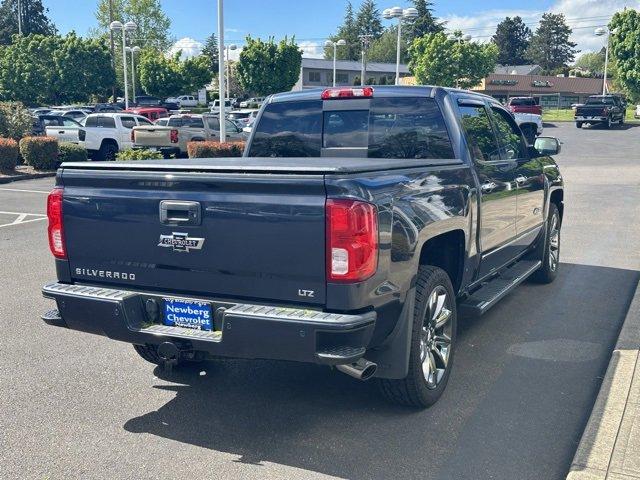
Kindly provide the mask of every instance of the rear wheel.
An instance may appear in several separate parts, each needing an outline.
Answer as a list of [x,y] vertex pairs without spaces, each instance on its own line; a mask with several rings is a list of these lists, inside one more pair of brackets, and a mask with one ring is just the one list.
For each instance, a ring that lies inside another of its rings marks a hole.
[[419,266],[416,290],[416,299],[411,340],[408,375],[402,379],[382,379],[378,381],[382,394],[392,402],[404,405],[423,408],[433,405],[441,396],[446,386],[452,366],[457,326],[456,302],[453,288],[447,273],[438,267],[428,266]]
[[583,123],[581,122],[576,122],[576,127],[579,129],[581,129],[583,125]]
[[118,152],[118,146],[111,142],[104,142],[101,146],[98,152],[98,159],[104,161],[114,161]]
[[604,125],[606,129],[610,129],[612,126],[612,122],[611,117],[608,117]]

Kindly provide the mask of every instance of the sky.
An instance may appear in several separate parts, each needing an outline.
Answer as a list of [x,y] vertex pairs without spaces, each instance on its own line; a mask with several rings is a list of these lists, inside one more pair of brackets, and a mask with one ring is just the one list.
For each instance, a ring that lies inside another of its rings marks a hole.
[[[447,28],[452,30],[459,29],[471,35],[476,41],[488,41],[495,31],[495,27],[504,17],[519,15],[533,31],[543,12],[564,13],[568,23],[574,30],[572,38],[582,52],[599,50],[603,45],[603,38],[594,36],[593,31],[599,26],[605,25],[613,13],[626,7],[640,9],[640,0],[530,0],[526,3],[519,0],[435,0],[434,9],[436,16],[447,22]],[[266,38],[273,36],[277,39],[294,36],[304,51],[304,56],[321,56],[322,46],[328,35],[333,34],[343,18],[346,0],[224,0],[225,43],[242,45],[246,36]],[[176,46],[189,54],[197,54],[201,44],[208,35],[217,31],[217,0],[161,0],[162,7],[172,22],[171,35],[177,42]],[[72,30],[84,36],[96,23],[94,14],[98,0],[43,0],[44,5],[49,9],[49,15],[63,34]],[[395,6],[408,7],[412,3],[406,0],[378,0],[377,4],[379,9]],[[355,11],[362,0],[352,0]],[[232,58],[238,55],[237,50]],[[384,25],[390,24],[383,20]]]

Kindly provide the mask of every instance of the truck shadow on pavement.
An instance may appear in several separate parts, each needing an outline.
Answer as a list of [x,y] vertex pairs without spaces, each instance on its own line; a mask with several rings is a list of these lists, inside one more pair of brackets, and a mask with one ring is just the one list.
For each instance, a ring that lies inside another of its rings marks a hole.
[[[566,475],[579,438],[587,420],[639,275],[636,271],[564,263],[554,285],[524,284],[480,319],[460,319],[457,358],[447,390],[435,407],[422,411],[388,404],[379,396],[374,382],[359,382],[327,367],[272,361],[221,360],[166,372],[158,366],[153,373],[159,378],[154,388],[175,392],[175,397],[159,409],[128,420],[123,427],[131,433],[144,433],[239,456],[236,461],[260,468],[264,461],[351,479],[388,478],[484,478],[557,478]],[[575,355],[554,357],[559,345],[548,340],[563,342],[575,350]],[[590,355],[581,355],[582,347],[590,348]]]

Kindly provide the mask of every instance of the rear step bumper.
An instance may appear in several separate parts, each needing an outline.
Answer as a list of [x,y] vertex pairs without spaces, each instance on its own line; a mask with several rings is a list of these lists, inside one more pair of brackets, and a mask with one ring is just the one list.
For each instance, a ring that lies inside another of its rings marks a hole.
[[[51,283],[43,286],[43,295],[56,301],[57,309],[46,312],[42,318],[47,324],[100,335],[128,343],[157,345],[170,341],[185,351],[202,351],[214,356],[245,358],[277,359],[335,365],[355,362],[364,355],[375,326],[376,313],[350,314],[328,313],[299,307],[249,304],[188,297],[156,294],[75,284]],[[154,318],[145,306],[150,299],[160,303],[166,297],[184,298],[210,303],[218,330],[210,332],[163,325],[157,314]]]

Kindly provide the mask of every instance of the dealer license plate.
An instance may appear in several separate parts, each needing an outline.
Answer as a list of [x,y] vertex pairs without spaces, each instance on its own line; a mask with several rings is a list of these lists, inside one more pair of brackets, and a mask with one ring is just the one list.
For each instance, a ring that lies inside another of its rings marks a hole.
[[213,321],[211,307],[209,303],[192,300],[168,298],[164,298],[164,310],[163,321],[164,325],[200,330],[209,331],[213,330]]

